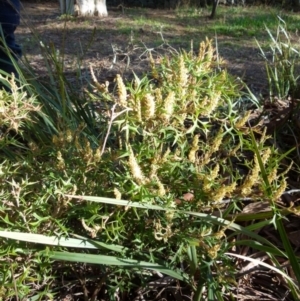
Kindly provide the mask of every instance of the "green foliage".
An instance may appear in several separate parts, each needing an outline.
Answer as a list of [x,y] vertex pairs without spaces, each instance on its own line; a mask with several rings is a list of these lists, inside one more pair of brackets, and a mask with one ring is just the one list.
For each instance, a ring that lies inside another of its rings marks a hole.
[[[22,144],[18,141],[26,136],[26,132],[31,130],[31,125],[34,121],[34,113],[39,113],[41,108],[35,96],[31,96],[29,97],[22,87],[19,88],[16,84],[14,78],[8,79],[0,74],[0,80],[3,84],[3,86],[10,87],[10,92],[5,89],[0,90],[0,109],[1,107],[0,116],[0,148],[1,152],[5,152],[8,157],[12,158],[18,152],[17,150],[22,148]],[[14,146],[18,149],[10,150]]]
[[286,28],[285,22],[281,19],[281,24],[278,25],[276,36],[273,36],[269,29],[267,27],[267,32],[268,32],[272,42],[270,46],[271,52],[271,57],[269,58],[264,50],[258,45],[260,47],[261,53],[266,62],[266,68],[268,77],[269,85],[270,97],[272,98],[275,96],[283,99],[289,96],[294,97],[297,91],[298,79],[295,68],[299,61],[300,56],[299,51],[292,46],[291,40]]
[[[94,85],[79,94],[69,85],[63,71],[63,61],[54,49],[44,47],[44,56],[48,65],[50,85],[32,80],[14,93],[5,95],[7,105],[2,105],[9,115],[9,104],[15,100],[22,115],[22,127],[14,128],[17,134],[28,128],[32,132],[25,136],[24,147],[17,160],[4,159],[0,166],[1,201],[0,218],[1,236],[7,237],[0,242],[2,255],[0,280],[5,288],[1,298],[32,296],[41,299],[50,292],[62,273],[71,282],[76,267],[67,264],[63,265],[61,261],[74,261],[90,264],[90,269],[97,269],[92,264],[99,264],[97,275],[100,288],[106,282],[107,299],[113,299],[117,288],[127,293],[136,285],[142,286],[153,278],[155,273],[164,273],[184,282],[195,292],[196,301],[208,296],[209,300],[224,300],[223,293],[230,291],[235,282],[234,263],[228,254],[240,232],[257,242],[240,242],[268,253],[271,261],[276,263],[275,255],[285,257],[285,253],[255,233],[234,223],[234,218],[239,216],[239,202],[245,198],[270,202],[274,206],[286,188],[285,171],[277,171],[282,158],[277,149],[268,145],[268,138],[260,123],[254,127],[255,139],[246,123],[251,111],[241,111],[241,85],[224,70],[220,70],[222,60],[216,56],[211,40],[200,43],[198,54],[182,52],[169,57],[150,57],[150,73],[140,79],[137,75],[132,82],[124,84],[123,79],[117,74],[114,87],[110,88],[108,83],[99,83],[91,70]],[[29,103],[37,101],[38,110],[26,105],[22,96],[26,88]],[[14,152],[14,148],[7,142],[5,134],[0,148]],[[7,232],[20,232],[40,236],[13,237]],[[89,242],[78,252],[73,251],[80,240]],[[294,296],[298,294],[297,285],[287,277]],[[49,236],[61,238],[61,244],[48,242]],[[115,199],[90,199],[87,195],[97,195]],[[251,225],[256,230],[272,221]],[[34,243],[34,237],[42,239],[42,246]],[[72,235],[79,239],[66,243]],[[28,120],[27,113],[34,115]],[[231,237],[225,233],[230,230]]]
[[[299,130],[299,125],[298,118],[300,109],[298,100],[300,95],[299,92],[299,65],[300,53],[298,49],[293,46],[292,39],[287,29],[286,23],[280,17],[276,34],[274,34],[267,28],[268,33],[271,41],[269,47],[271,51],[268,52],[257,42],[262,55],[265,61],[266,72],[269,85],[269,98],[262,101],[265,108],[270,105],[276,107],[281,103],[284,106],[278,112],[263,110],[262,117],[270,120],[268,127],[268,133],[272,133],[277,140],[278,146],[284,151],[289,152],[290,162],[293,163],[294,174],[290,175],[291,181],[294,177],[298,177],[299,169],[299,155],[297,137],[297,133]],[[292,151],[290,150],[295,146]]]
[[[263,45],[268,37],[265,29],[266,25],[272,32],[276,30],[278,23],[278,16],[282,19],[286,21],[287,30],[293,33],[298,31],[300,19],[298,15],[288,13],[280,9],[261,5],[263,6],[241,7],[243,6],[229,7],[218,6],[218,12],[215,19],[208,25],[202,27],[198,25],[198,30],[202,30],[206,33],[210,31],[211,35],[216,33],[220,36],[224,35],[239,38],[239,41],[243,40],[247,45],[252,44],[252,38],[255,37]],[[177,14],[179,18],[183,19],[187,24],[191,25],[209,13],[209,12],[197,9],[191,10],[186,10],[180,9]]]

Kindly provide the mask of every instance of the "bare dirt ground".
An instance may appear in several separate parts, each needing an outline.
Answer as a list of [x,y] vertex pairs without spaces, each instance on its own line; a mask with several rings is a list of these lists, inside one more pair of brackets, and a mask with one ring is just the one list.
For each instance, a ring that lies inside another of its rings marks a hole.
[[[41,75],[47,71],[41,53],[41,46],[52,47],[56,53],[64,54],[65,72],[70,75],[70,81],[74,80],[74,74],[78,73],[78,66],[80,66],[81,77],[89,78],[89,66],[93,66],[96,75],[100,81],[113,79],[118,72],[128,78],[132,77],[132,71],[138,74],[142,74],[148,71],[148,63],[147,48],[163,55],[175,49],[190,49],[190,40],[194,41],[194,49],[197,50],[198,43],[206,38],[202,33],[187,31],[188,25],[178,19],[174,11],[149,9],[145,10],[129,10],[122,11],[115,8],[108,8],[109,16],[105,18],[73,18],[67,21],[63,20],[60,16],[59,4],[55,2],[41,3],[23,2],[22,23],[17,32],[17,39],[23,47],[24,56]],[[218,36],[218,54],[226,61],[226,67],[232,74],[242,78],[256,94],[266,91],[267,85],[263,62],[259,56],[258,49],[243,40],[224,36]],[[211,21],[206,16],[195,20],[197,26],[208,26]],[[160,21],[170,25],[164,27],[160,26]],[[167,41],[173,47],[169,47],[163,43]]]

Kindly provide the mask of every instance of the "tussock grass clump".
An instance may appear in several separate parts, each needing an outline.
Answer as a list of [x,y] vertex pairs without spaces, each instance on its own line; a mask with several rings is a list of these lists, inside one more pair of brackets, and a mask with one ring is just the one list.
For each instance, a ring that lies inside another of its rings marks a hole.
[[279,20],[277,29],[275,33],[267,28],[270,39],[269,47],[270,51],[268,53],[257,41],[261,54],[264,59],[269,87],[269,96],[262,100],[263,109],[261,117],[266,121],[267,132],[275,137],[278,147],[284,152],[289,152],[289,160],[294,163],[292,170],[294,171],[289,173],[289,182],[292,187],[298,187],[299,171],[299,149],[298,145],[299,117],[299,71],[300,53],[298,48],[293,45],[292,39],[290,33],[287,29],[288,26],[285,21],[278,17]]
[[[107,300],[126,293],[137,294],[136,287],[140,288],[139,294],[148,295],[143,287],[157,276],[165,274],[171,277],[168,281],[181,285],[183,290],[195,294],[196,301],[205,298],[223,300],[229,297],[235,282],[235,265],[228,253],[234,246],[239,233],[243,233],[258,243],[245,239],[241,243],[268,252],[270,260],[274,260],[274,254],[284,256],[275,246],[255,233],[234,223],[244,198],[250,198],[254,201],[266,201],[275,206],[286,186],[284,172],[277,172],[281,157],[275,148],[267,145],[268,136],[260,124],[250,129],[246,123],[251,112],[239,111],[241,85],[224,70],[216,69],[219,64],[210,40],[201,43],[197,54],[182,52],[170,57],[150,57],[150,74],[140,79],[137,75],[132,83],[124,83],[121,76],[117,76],[112,90],[107,83],[99,83],[93,75],[94,85],[80,97],[64,93],[61,106],[54,106],[58,94],[43,96],[39,99],[53,100],[45,108],[51,115],[51,142],[41,143],[30,141],[20,161],[1,161],[2,204],[1,209],[1,235],[7,238],[1,241],[2,256],[6,260],[1,262],[1,281],[6,284],[1,296],[5,301],[14,296],[43,298],[57,292],[62,274],[65,282],[74,281],[74,273],[80,280],[85,297],[95,301],[98,295]],[[97,286],[90,293],[86,288],[88,274],[78,270],[76,265],[60,263],[63,261],[85,262],[94,273]],[[48,134],[40,125],[28,122],[34,131]],[[293,294],[297,296],[297,288],[292,279],[287,278]],[[14,241],[11,232],[21,232]],[[92,116],[94,120],[84,123],[86,116]],[[106,199],[85,197],[88,195],[102,196]],[[44,244],[46,248],[33,242]],[[74,248],[82,249],[75,253]]]

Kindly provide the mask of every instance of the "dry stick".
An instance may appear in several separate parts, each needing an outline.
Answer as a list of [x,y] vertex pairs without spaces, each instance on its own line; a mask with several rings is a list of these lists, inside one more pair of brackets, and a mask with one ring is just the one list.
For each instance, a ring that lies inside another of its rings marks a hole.
[[139,57],[139,59],[141,59],[145,53],[151,53],[155,51],[155,48],[148,48],[144,42],[142,41],[141,43],[143,44],[145,49],[146,49]]
[[115,109],[117,105],[118,104],[114,104],[111,110],[111,118],[109,123],[108,128],[104,141],[101,152],[101,156],[103,155],[107,141],[108,137],[110,133],[111,127],[114,120],[119,116],[125,112],[132,110],[133,109],[127,108],[125,109],[120,112],[116,113],[115,114]]
[[110,65],[109,69],[112,69],[115,63],[116,63],[117,57],[117,49],[115,45],[113,44],[111,44],[111,45],[113,52],[113,56],[114,54],[111,66]]
[[90,300],[91,301],[96,301],[97,299],[98,294],[102,288],[104,283],[105,283],[105,279],[106,280],[109,273],[107,271],[104,275],[96,285],[96,287],[94,291]]
[[83,290],[84,297],[84,301],[89,301],[89,296],[88,298],[89,292],[86,286],[86,280],[81,278],[81,277],[80,275],[79,282],[81,283]]
[[101,156],[103,155],[107,141],[108,137],[110,133],[110,128],[111,130],[112,123],[114,119],[114,111],[117,104],[114,104],[111,110],[111,118],[109,123],[108,128],[104,141],[101,152]]
[[284,194],[289,194],[296,193],[300,192],[300,189],[292,189],[294,190],[290,190],[283,193]]

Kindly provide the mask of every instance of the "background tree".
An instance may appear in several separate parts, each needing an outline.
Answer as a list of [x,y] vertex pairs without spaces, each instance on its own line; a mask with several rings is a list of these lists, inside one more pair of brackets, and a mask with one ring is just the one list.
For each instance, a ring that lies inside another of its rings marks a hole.
[[106,16],[108,15],[107,10],[106,4],[106,0],[76,0],[75,10],[76,14],[84,16],[91,15]]
[[60,4],[61,12],[61,14],[75,14],[76,16],[80,15],[84,16],[95,15],[102,16],[106,16],[108,15],[107,11],[106,0],[59,0]]
[[212,20],[215,16],[217,5],[218,7],[219,0],[213,0],[212,12],[211,13],[210,18],[212,18]]

